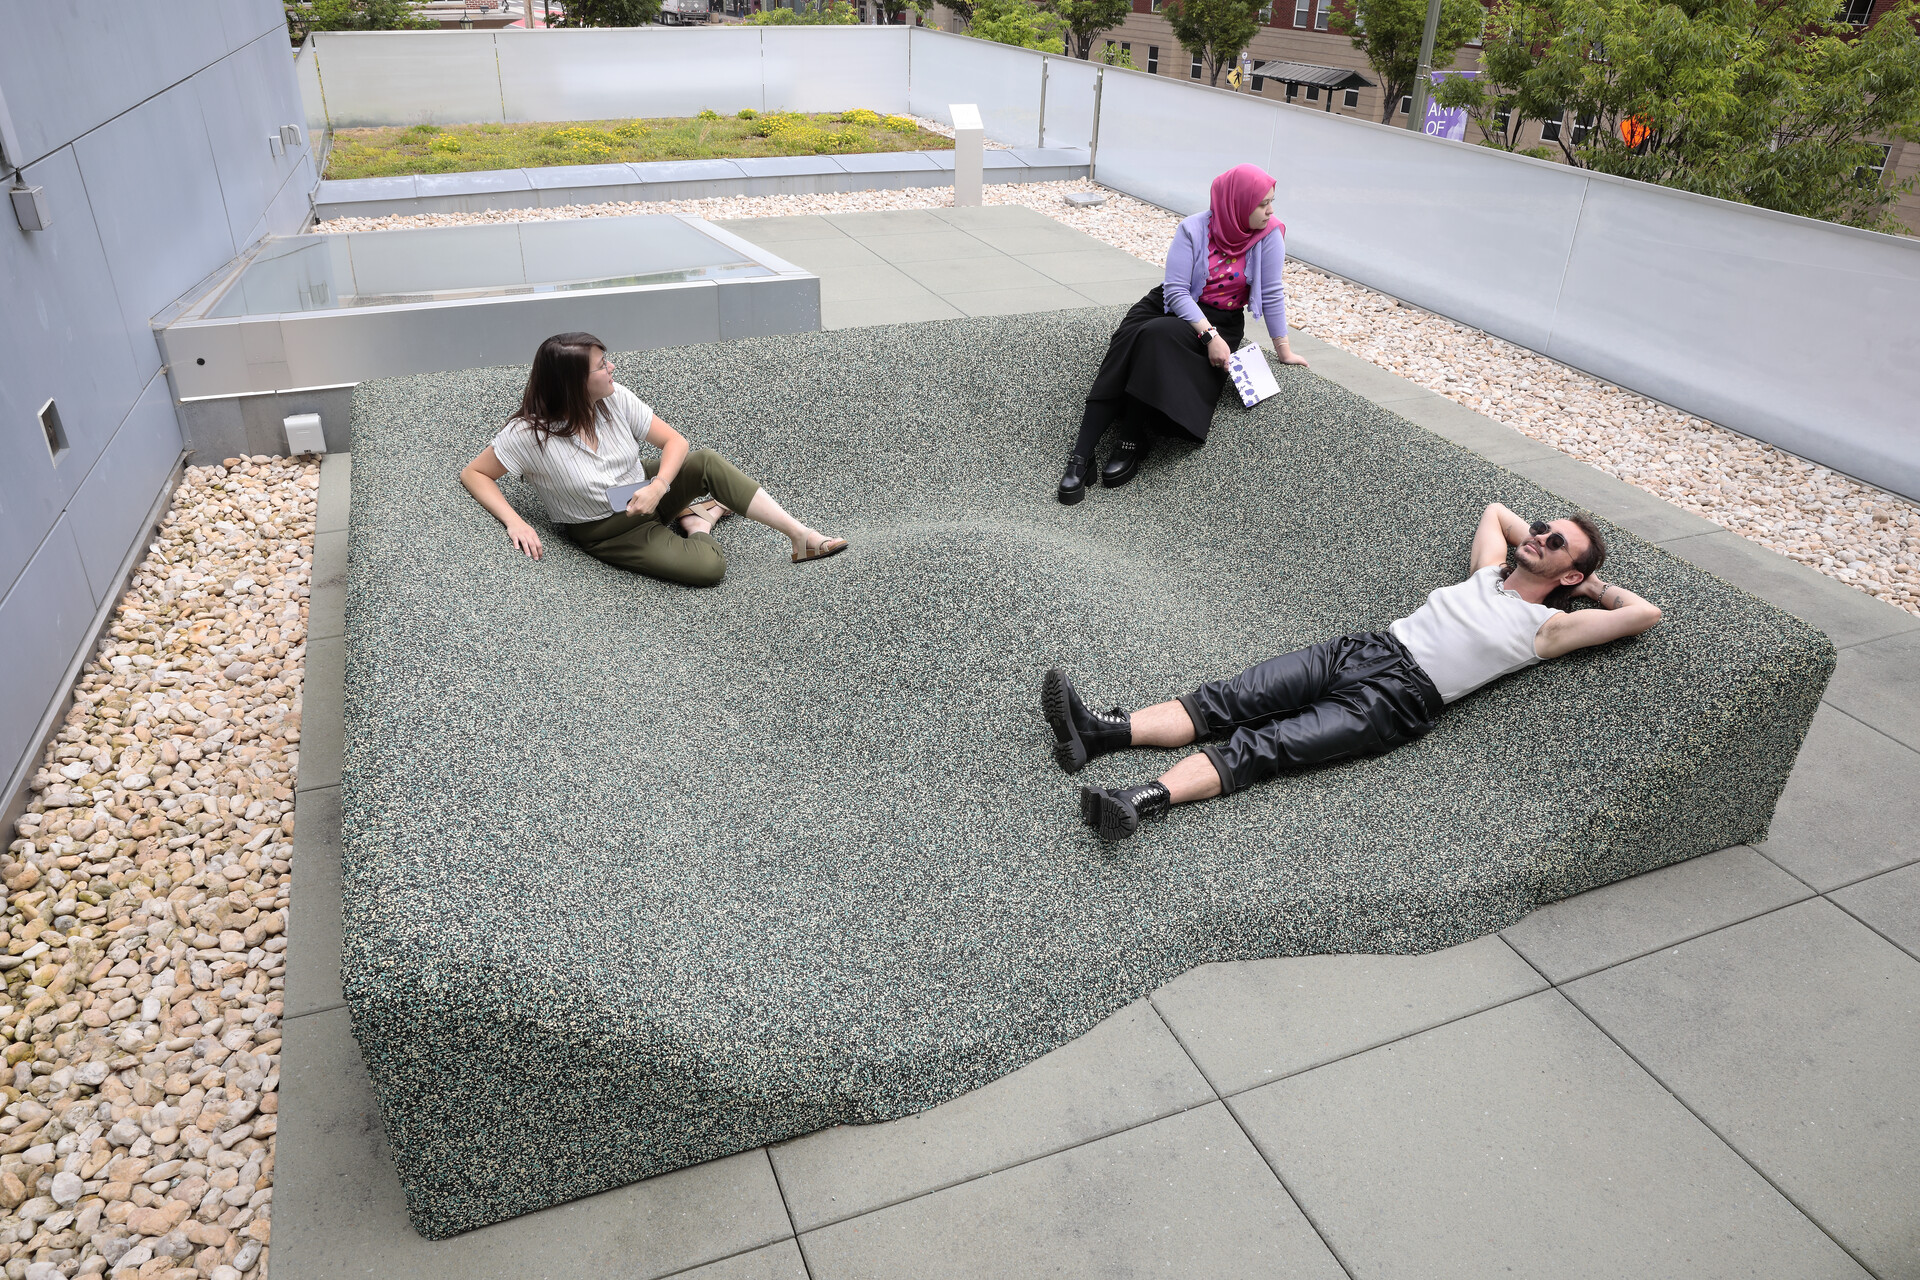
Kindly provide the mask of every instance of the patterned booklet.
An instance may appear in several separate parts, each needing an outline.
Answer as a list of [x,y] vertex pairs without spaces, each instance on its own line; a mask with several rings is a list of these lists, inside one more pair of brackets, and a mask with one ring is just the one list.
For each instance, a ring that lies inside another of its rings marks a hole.
[[1250,407],[1278,393],[1279,387],[1261,349],[1256,345],[1249,343],[1230,357],[1227,369],[1245,405]]

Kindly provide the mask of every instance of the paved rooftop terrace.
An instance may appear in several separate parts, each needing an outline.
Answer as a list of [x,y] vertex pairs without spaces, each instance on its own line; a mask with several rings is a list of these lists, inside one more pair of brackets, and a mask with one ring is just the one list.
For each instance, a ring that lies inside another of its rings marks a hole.
[[[1045,1059],[930,1112],[885,1125],[835,1129],[694,1167],[434,1245],[410,1230],[338,990],[339,747],[348,456],[327,459],[316,544],[275,1203],[275,1277],[366,1275],[810,1277],[1149,1274],[1209,1276],[1660,1275],[1920,1276],[1920,748],[1920,622],[1430,393],[1296,332],[1314,370],[1825,629],[1841,658],[1765,845],[1736,847],[1552,905],[1499,935],[1424,957],[1326,956],[1211,966],[1186,974]],[[820,274],[829,327],[1127,301],[1154,281],[1152,268],[1021,209],[742,221],[734,229]]]

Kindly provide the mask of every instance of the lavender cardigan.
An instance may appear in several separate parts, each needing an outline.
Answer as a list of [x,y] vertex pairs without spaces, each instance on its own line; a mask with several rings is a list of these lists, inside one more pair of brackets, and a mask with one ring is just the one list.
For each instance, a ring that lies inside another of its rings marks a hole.
[[[1206,324],[1205,318],[1195,298],[1205,287],[1208,270],[1208,234],[1211,212],[1205,210],[1181,221],[1167,255],[1163,297],[1166,311],[1194,324]],[[1278,339],[1286,334],[1283,276],[1284,256],[1283,231],[1278,228],[1258,242],[1248,256],[1247,275],[1251,290],[1249,308],[1253,315],[1266,319],[1268,331]]]

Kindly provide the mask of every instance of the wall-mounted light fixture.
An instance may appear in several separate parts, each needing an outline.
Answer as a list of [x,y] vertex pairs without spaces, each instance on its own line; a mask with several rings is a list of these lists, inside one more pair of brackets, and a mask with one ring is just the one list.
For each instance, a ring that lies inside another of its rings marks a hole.
[[40,231],[49,228],[51,220],[50,210],[43,187],[26,185],[16,173],[16,184],[9,192],[19,225],[24,231]]
[[277,132],[267,135],[267,139],[271,155],[276,158],[280,157],[284,152],[284,145],[281,135]]
[[51,459],[57,464],[68,448],[68,440],[54,400],[50,399],[39,410],[39,420],[44,432]]
[[283,146],[288,149],[294,148],[298,143],[301,131],[298,125],[287,124],[280,127],[279,133]]

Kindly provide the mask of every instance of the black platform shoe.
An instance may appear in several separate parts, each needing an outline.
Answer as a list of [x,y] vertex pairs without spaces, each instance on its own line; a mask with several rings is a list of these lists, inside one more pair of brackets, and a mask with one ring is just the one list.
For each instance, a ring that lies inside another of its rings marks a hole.
[[1116,488],[1126,484],[1135,476],[1141,464],[1151,451],[1151,442],[1122,439],[1116,443],[1100,473],[1101,484],[1109,488]]
[[1090,712],[1076,694],[1069,679],[1059,669],[1049,669],[1043,681],[1042,700],[1043,712],[1056,737],[1054,752],[1056,761],[1063,770],[1071,774],[1079,771],[1093,758],[1131,746],[1130,716],[1118,706],[1105,714]]
[[1093,467],[1093,460],[1075,455],[1070,457],[1057,490],[1058,500],[1065,505],[1075,505],[1085,498],[1089,486],[1086,482],[1088,473]]
[[1165,814],[1171,807],[1170,793],[1162,783],[1156,781],[1128,787],[1108,789],[1089,787],[1081,788],[1081,807],[1083,822],[1096,830],[1102,840],[1115,841],[1129,837],[1137,830],[1142,819]]

